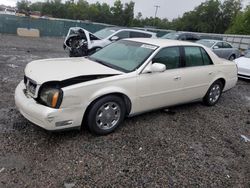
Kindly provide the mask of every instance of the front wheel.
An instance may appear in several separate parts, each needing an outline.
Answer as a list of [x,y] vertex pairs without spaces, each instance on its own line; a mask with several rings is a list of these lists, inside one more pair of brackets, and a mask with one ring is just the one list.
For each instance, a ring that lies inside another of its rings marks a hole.
[[95,134],[102,135],[108,134],[112,132],[120,125],[123,120],[125,116],[125,105],[123,101],[120,97],[113,95],[108,95],[98,100],[92,105],[91,106],[87,116],[87,124],[90,131]]
[[215,81],[210,87],[207,92],[204,98],[203,99],[204,104],[208,106],[212,106],[216,104],[218,101],[222,93],[223,87],[223,85],[221,81]]

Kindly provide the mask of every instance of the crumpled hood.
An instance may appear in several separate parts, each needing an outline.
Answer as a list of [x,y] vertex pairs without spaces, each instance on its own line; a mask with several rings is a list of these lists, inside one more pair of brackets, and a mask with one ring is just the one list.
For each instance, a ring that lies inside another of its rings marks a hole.
[[37,84],[41,84],[50,81],[63,81],[63,80],[81,76],[98,75],[104,75],[121,74],[123,73],[119,71],[108,67],[98,63],[90,60],[83,57],[78,57],[80,58],[59,58],[39,60],[33,61],[27,64],[26,68],[25,69],[25,75],[29,78],[36,82]]

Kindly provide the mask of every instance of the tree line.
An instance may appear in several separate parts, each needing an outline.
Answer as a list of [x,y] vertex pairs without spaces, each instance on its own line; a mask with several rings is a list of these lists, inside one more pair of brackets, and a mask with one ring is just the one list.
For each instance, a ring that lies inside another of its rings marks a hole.
[[84,0],[80,0],[76,1],[72,0],[68,0],[64,3],[60,0],[47,0],[47,2],[38,2],[32,3],[27,0],[22,0],[17,2],[17,8],[19,12],[24,12],[26,13],[34,11],[39,11],[43,15],[59,18],[83,20],[89,20],[94,22],[98,22],[122,26],[135,27],[153,27],[161,29],[165,29],[187,31],[213,33],[223,33],[246,34],[250,34],[250,6],[248,6],[242,11],[242,0],[224,0],[223,2],[218,0],[208,0],[202,3],[191,11],[183,13],[183,16],[177,18],[170,21],[166,18],[161,19],[157,17],[148,17],[144,18],[141,12],[134,16],[134,9],[135,3],[132,1],[123,4],[120,0],[116,0],[113,5],[98,2],[91,4]]

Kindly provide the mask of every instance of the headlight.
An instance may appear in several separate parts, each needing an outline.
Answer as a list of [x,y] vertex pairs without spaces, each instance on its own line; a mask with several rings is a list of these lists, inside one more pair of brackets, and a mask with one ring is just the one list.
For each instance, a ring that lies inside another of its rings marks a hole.
[[43,88],[42,88],[39,94],[39,101],[45,105],[53,108],[59,108],[62,100],[62,97],[63,93],[61,89],[54,88],[50,87],[45,87]]

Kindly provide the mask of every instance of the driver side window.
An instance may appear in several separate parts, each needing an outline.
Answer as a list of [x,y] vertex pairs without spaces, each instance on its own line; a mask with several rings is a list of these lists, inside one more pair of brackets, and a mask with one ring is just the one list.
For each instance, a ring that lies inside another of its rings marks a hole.
[[180,64],[180,56],[179,47],[166,47],[168,48],[161,49],[156,55],[153,59],[153,63],[160,63],[166,65],[166,69],[171,69],[178,68]]

